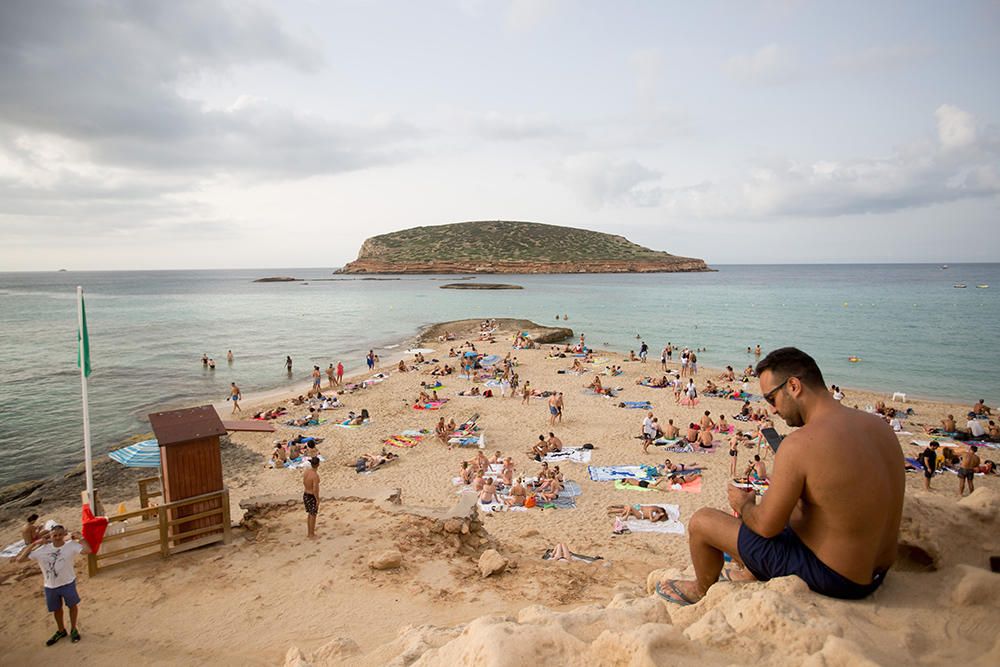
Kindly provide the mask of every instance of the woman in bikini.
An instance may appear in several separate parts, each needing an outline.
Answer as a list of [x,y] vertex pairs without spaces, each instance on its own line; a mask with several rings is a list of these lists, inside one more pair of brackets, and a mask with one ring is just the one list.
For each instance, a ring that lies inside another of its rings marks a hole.
[[642,520],[648,520],[652,522],[657,522],[667,520],[667,515],[666,510],[659,506],[655,505],[644,505],[636,504],[634,505],[613,505],[608,507],[608,514],[617,516],[622,519],[636,518]]

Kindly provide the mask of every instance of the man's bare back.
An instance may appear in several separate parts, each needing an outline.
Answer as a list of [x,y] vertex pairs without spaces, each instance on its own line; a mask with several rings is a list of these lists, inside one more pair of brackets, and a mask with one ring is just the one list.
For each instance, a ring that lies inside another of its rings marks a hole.
[[790,527],[820,560],[839,573],[857,583],[868,584],[874,571],[889,568],[896,558],[898,531],[901,519],[905,478],[903,459],[898,441],[884,420],[872,415],[837,404],[784,439],[775,458],[771,491],[776,480],[791,476],[802,483],[801,499],[789,522]]

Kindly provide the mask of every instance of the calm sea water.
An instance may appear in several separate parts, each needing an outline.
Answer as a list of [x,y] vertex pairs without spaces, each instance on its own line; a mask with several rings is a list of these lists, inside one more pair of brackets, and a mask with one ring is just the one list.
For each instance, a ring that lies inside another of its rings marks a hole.
[[[409,275],[397,280],[315,280],[332,277],[329,269],[278,269],[223,271],[0,273],[0,485],[59,472],[82,461],[79,371],[76,367],[76,284],[85,288],[94,371],[89,383],[94,448],[102,454],[126,436],[149,431],[145,417],[150,411],[225,398],[230,380],[238,382],[245,395],[290,384],[284,369],[285,354],[294,357],[296,381],[305,379],[314,363],[323,367],[343,359],[348,369],[362,367],[365,351],[409,340],[422,324],[471,317],[522,317],[553,325],[557,314],[567,313],[575,333],[586,332],[588,342],[638,350],[637,333],[647,341],[655,358],[666,342],[709,348],[699,359],[708,366],[743,365],[754,360],[745,347],[759,343],[765,350],[791,343],[815,355],[829,383],[972,402],[980,397],[995,405],[1000,399],[1000,264],[964,264],[944,270],[935,265],[720,266],[714,274],[504,276],[499,279],[525,286],[519,291],[441,291],[442,281]],[[309,284],[251,282],[267,275],[291,275],[310,280]],[[201,368],[202,352],[217,360],[214,373]],[[235,364],[225,363],[228,349],[234,350]],[[953,289],[955,282],[968,283],[968,289]],[[860,363],[847,362],[851,354],[863,358]]]

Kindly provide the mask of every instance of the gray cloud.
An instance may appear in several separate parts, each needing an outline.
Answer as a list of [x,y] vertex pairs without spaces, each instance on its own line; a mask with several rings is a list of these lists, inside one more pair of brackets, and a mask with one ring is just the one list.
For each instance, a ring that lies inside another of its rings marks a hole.
[[131,3],[9,2],[0,6],[0,123],[10,132],[50,135],[78,142],[90,163],[135,168],[298,176],[343,171],[400,159],[407,152],[403,144],[418,134],[416,129],[395,118],[349,125],[293,112],[264,100],[242,100],[226,109],[207,109],[203,102],[180,94],[185,83],[206,72],[222,72],[238,66],[269,63],[308,72],[323,66],[322,54],[310,43],[290,34],[273,14],[252,5],[209,2]]
[[617,160],[602,152],[589,152],[567,156],[553,170],[554,181],[565,183],[591,208],[600,208],[609,204],[624,204],[642,207],[659,206],[663,193],[662,188],[654,184],[662,175],[634,160]]
[[811,163],[776,161],[755,165],[741,182],[715,184],[665,193],[666,208],[680,214],[732,218],[766,218],[770,217],[821,218],[863,214],[880,214],[962,200],[988,198],[1000,195],[1000,144],[993,130],[980,135],[972,115],[952,105],[942,105],[935,111],[938,127],[938,141],[917,143],[886,157],[815,161]]

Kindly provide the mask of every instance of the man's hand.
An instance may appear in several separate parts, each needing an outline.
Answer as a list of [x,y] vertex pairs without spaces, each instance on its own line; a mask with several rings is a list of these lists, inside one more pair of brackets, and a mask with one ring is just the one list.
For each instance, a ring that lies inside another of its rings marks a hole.
[[728,500],[732,509],[738,513],[742,513],[744,506],[748,503],[753,503],[755,500],[755,492],[751,489],[743,489],[737,486],[735,481],[728,485],[727,490]]

